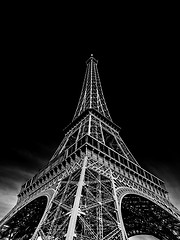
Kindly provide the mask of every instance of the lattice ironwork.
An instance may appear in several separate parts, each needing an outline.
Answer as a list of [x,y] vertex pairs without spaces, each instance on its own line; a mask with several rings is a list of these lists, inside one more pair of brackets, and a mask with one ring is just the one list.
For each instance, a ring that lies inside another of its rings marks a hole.
[[165,210],[153,202],[147,199],[137,195],[133,194],[128,194],[123,198],[122,203],[122,215],[125,227],[128,237],[141,234],[152,235],[156,237],[161,240],[161,239],[165,239],[174,240],[180,239],[180,224],[178,220],[171,215]]
[[0,229],[0,239],[4,239],[13,240],[21,239],[28,240],[33,236],[34,232],[38,225],[41,219],[46,207],[47,201],[47,197],[43,196],[34,200],[21,209],[8,221]]
[[62,180],[59,187],[57,191],[57,195],[54,198],[52,202],[46,219],[42,225],[41,228],[41,235],[43,231],[43,233],[47,238],[52,239],[54,238],[63,239],[63,236],[66,234],[70,217],[70,212],[73,206],[74,200],[76,195],[78,180],[79,182],[80,173],[80,169],[74,172],[67,177],[63,179]]
[[87,63],[87,67],[85,77],[81,94],[79,101],[73,120],[74,120],[79,116],[87,109],[94,109],[104,116],[110,120],[112,120],[110,115],[104,98],[97,67],[97,60],[92,56],[91,56],[86,63]]
[[118,222],[118,218],[117,207],[114,199],[114,195],[111,181],[110,179],[102,175],[97,172],[87,168],[86,170],[83,189],[82,190],[80,204],[79,206],[83,214],[77,219],[76,228],[77,237],[81,237],[83,239],[111,239],[111,236],[115,235],[119,231]]

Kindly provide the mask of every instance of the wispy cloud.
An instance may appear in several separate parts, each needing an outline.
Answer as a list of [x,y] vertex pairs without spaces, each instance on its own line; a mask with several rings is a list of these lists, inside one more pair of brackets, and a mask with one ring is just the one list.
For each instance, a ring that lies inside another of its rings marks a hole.
[[48,160],[44,158],[42,158],[26,150],[18,151],[19,155],[23,156],[24,161],[23,165],[21,161],[16,161],[9,163],[7,160],[4,165],[0,167],[0,219],[1,219],[13,208],[17,201],[17,195],[19,192],[22,184],[34,175],[38,170],[40,168],[48,162]]
[[0,220],[11,210],[16,203],[17,199],[17,192],[14,190],[8,190],[8,191],[0,189],[0,197],[1,195],[0,202]]
[[23,169],[18,168],[14,167],[10,167],[4,166],[6,167],[1,167],[0,174],[0,219],[6,214],[10,211],[10,210],[16,203],[17,199],[17,195],[23,182],[24,182],[31,177],[32,177],[32,173],[28,172]]
[[178,183],[175,179],[171,178],[171,181],[166,181],[166,186],[169,193],[169,196],[170,200],[174,206],[178,208],[180,211],[180,186],[179,181]]
[[24,165],[21,161],[22,166],[27,167],[25,168],[29,170],[28,171],[34,170],[32,171],[37,171],[38,168],[42,168],[42,166],[43,166],[47,163],[49,159],[47,157],[39,156],[39,154],[33,153],[31,151],[27,150],[17,150],[18,155],[22,157],[23,159],[27,159],[26,160],[24,163]]
[[169,194],[170,201],[180,210],[180,181],[179,168],[178,163],[179,165],[179,161],[176,161],[172,163],[173,165],[174,163],[173,168],[171,165],[171,162],[164,162],[163,165],[157,165],[156,167],[151,165],[150,168],[152,173],[161,178],[165,181],[165,185]]

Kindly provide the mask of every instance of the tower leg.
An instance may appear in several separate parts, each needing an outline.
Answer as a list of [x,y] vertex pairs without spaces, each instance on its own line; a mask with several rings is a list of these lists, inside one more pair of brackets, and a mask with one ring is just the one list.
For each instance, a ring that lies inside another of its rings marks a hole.
[[86,171],[87,159],[89,157],[85,156],[84,159],[81,173],[80,178],[78,185],[77,193],[75,198],[74,203],[71,214],[70,222],[69,223],[68,230],[66,236],[66,240],[73,240],[73,239],[75,236],[75,228],[77,217],[80,211],[79,206],[81,196],[82,188],[84,183],[85,169]]
[[118,215],[119,225],[118,223],[119,227],[120,231],[121,229],[122,236],[122,240],[128,240],[128,238],[124,228],[122,218],[120,209],[118,201],[117,192],[116,194],[116,189],[114,181],[114,177],[113,176],[111,168],[110,170],[111,176],[112,188],[113,186],[114,197],[116,204]]

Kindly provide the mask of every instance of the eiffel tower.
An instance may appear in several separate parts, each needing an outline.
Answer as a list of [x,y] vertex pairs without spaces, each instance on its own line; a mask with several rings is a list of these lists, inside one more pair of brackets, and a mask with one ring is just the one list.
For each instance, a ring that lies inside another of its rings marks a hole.
[[47,165],[38,173],[22,185],[18,198],[17,203],[14,207],[4,218],[0,223],[0,239],[13,239],[50,240],[126,240],[131,236],[144,234],[154,236],[161,240],[175,240],[180,239],[180,212],[169,200],[168,194],[163,181],[141,167],[132,154],[120,136],[120,127],[115,124],[112,120],[105,101],[101,85],[97,67],[98,61],[91,55],[87,62],[85,77],[78,105],[72,121],[64,130],[65,136]]

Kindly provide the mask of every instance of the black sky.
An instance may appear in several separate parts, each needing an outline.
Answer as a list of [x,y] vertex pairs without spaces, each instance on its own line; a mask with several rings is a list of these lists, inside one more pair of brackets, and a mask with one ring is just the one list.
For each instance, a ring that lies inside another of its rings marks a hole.
[[[180,166],[179,141],[179,47],[178,32],[176,26],[176,15],[158,10],[139,12],[128,11],[109,15],[105,13],[101,16],[98,11],[89,15],[84,14],[80,15],[68,13],[63,16],[56,10],[54,14],[52,10],[40,11],[33,10],[16,12],[9,13],[6,8],[7,13],[4,17],[2,34],[3,42],[1,49],[2,53],[1,92],[1,151],[0,172],[1,208],[3,213],[8,211],[14,202],[14,198],[23,182],[37,172],[51,157],[63,137],[63,129],[71,122],[79,99],[86,67],[85,62],[93,52],[95,58],[99,60],[98,67],[106,102],[113,121],[121,127],[121,136],[139,163],[146,169],[165,180],[173,202],[179,208],[180,194],[179,188],[180,182],[179,170]],[[9,202],[4,204],[8,198]]]

